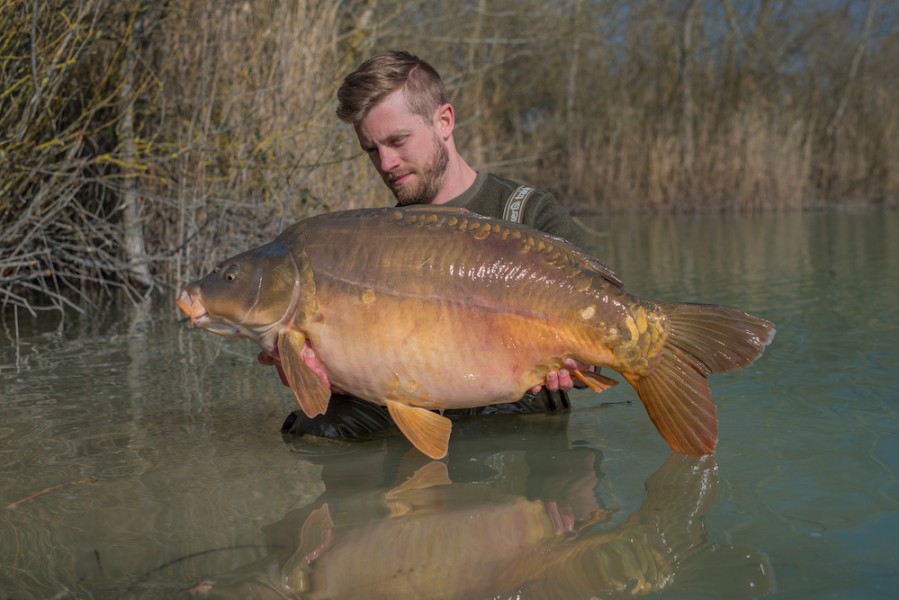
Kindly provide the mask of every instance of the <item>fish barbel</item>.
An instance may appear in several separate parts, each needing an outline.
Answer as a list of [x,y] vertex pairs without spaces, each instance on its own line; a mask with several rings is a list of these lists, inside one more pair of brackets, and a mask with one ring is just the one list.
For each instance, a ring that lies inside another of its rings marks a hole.
[[[176,302],[195,326],[220,335],[250,337],[279,360],[291,389],[304,413],[311,417],[326,411],[332,387],[387,408],[402,433],[423,453],[434,459],[445,457],[452,423],[435,409],[466,408],[515,401],[569,359],[615,370],[634,387],[656,428],[674,451],[696,457],[714,452],[718,436],[717,417],[707,378],[712,373],[729,371],[751,364],[774,338],[772,323],[734,309],[709,304],[652,302],[627,293],[614,273],[595,258],[566,242],[524,226],[448,207],[416,207],[341,211],[305,219],[284,230],[274,241],[225,260],[203,278],[188,284]],[[598,392],[618,382],[595,373],[574,373]]]

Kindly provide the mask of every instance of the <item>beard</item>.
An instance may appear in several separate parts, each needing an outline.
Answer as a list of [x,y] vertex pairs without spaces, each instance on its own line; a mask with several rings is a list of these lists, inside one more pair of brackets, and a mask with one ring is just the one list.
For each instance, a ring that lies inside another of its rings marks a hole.
[[449,151],[435,134],[435,150],[427,162],[418,173],[419,181],[417,185],[410,185],[394,186],[388,183],[400,207],[418,204],[428,204],[432,202],[438,193],[444,181],[449,161]]

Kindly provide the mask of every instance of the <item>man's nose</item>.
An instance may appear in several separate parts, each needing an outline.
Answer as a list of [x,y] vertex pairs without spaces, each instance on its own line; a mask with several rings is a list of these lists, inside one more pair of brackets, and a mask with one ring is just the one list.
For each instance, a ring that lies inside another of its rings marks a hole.
[[385,173],[389,173],[395,170],[400,166],[400,162],[398,154],[396,151],[389,148],[380,148],[378,151],[378,165],[381,172]]

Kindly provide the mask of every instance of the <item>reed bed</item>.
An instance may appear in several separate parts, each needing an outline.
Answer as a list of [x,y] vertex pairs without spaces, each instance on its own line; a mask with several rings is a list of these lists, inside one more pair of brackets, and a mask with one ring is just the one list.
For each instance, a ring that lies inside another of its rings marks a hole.
[[821,3],[700,1],[644,2],[523,2],[303,1],[156,2],[132,0],[0,1],[0,311],[36,314],[42,311],[87,310],[101,298],[165,296],[224,256],[267,240],[298,218],[330,210],[391,204],[391,198],[367,163],[350,129],[334,117],[334,94],[343,76],[375,51],[402,46],[425,57],[444,74],[457,110],[457,144],[473,164],[552,189],[573,210],[593,213],[792,210],[857,204],[895,206],[899,203],[899,117],[897,5],[874,0]]

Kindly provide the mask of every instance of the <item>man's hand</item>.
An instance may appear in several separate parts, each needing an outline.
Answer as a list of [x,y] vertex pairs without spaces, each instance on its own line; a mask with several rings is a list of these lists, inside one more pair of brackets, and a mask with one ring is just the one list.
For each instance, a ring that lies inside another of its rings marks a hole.
[[602,509],[595,491],[599,480],[597,458],[597,454],[594,450],[581,447],[563,451],[558,457],[554,457],[554,464],[562,460],[561,468],[556,470],[554,474],[541,478],[539,484],[547,493],[542,498],[545,510],[552,523],[556,535],[575,535],[584,528],[592,524],[608,521],[614,511]]
[[[563,363],[563,367],[557,371],[551,371],[546,374],[545,382],[545,386],[548,390],[553,391],[561,390],[568,391],[575,387],[571,374],[572,371],[577,370],[582,372],[595,370],[592,366],[577,362],[572,359],[565,359]],[[531,392],[536,394],[542,389],[542,384],[532,387]]]

